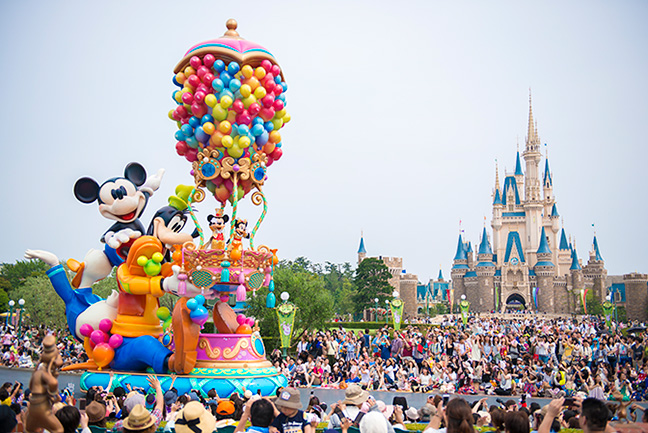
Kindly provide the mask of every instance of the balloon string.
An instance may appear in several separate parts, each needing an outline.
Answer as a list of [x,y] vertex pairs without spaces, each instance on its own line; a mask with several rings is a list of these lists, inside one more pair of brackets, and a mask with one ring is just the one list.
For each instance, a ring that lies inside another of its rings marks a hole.
[[261,214],[250,235],[249,242],[250,240],[250,249],[254,250],[254,239],[256,232],[264,219],[267,212],[267,202],[265,196],[261,191],[260,193],[262,198],[263,204],[263,210]]
[[194,194],[196,192],[196,188],[194,188],[189,196],[188,201],[188,210],[197,230],[200,238],[199,247],[201,249],[204,244],[204,234],[202,229],[195,215],[191,205],[193,200]]
[[237,174],[233,174],[233,203],[232,220],[230,229],[230,233],[227,245],[229,247],[233,239],[234,232],[235,230],[237,210],[238,197]]

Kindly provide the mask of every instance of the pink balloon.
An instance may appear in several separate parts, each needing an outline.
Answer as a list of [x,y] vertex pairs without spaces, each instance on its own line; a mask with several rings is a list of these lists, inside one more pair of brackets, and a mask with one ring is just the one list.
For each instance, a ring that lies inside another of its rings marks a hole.
[[99,329],[104,332],[107,333],[109,333],[112,327],[112,321],[109,319],[102,319],[99,324]]
[[115,349],[119,347],[120,347],[123,342],[123,338],[121,335],[117,334],[113,334],[110,338],[108,344],[109,344],[111,348]]
[[250,327],[254,326],[255,322],[255,319],[251,317],[249,317],[246,322]]
[[246,319],[245,315],[241,314],[238,314],[236,319],[238,324],[241,325],[245,323]]
[[89,337],[93,331],[94,330],[93,327],[89,324],[82,324],[79,331],[81,335],[85,337]]
[[104,342],[104,338],[105,334],[102,330],[96,330],[91,333],[90,338],[95,344],[98,344]]

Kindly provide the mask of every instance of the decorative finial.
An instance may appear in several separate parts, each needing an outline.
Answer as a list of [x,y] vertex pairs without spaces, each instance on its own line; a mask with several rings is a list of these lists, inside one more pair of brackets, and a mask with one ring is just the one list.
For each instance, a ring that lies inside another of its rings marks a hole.
[[595,223],[592,223],[592,227],[594,232],[594,236],[596,237],[596,232]]
[[564,230],[564,217],[561,217],[561,226]]
[[224,33],[223,37],[237,38],[241,39],[239,34],[236,30],[238,25],[236,20],[234,19],[230,19],[226,22],[226,26],[228,30]]
[[498,190],[500,189],[499,180],[498,167],[498,163],[497,159],[495,159],[496,167],[496,190]]
[[545,149],[545,158],[548,159],[548,148],[547,143],[544,143]]
[[516,136],[516,147],[518,153],[519,151],[519,136],[520,135]]

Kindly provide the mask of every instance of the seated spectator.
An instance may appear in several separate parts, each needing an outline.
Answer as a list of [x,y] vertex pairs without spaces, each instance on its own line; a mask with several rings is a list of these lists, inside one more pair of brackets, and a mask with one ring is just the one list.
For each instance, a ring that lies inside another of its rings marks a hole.
[[275,418],[275,408],[271,401],[264,398],[257,398],[256,400],[250,401],[246,405],[240,420],[235,430],[235,433],[246,431],[245,426],[249,419],[251,426],[247,431],[250,432],[256,432],[267,433],[269,427]]
[[99,403],[94,401],[87,405],[85,410],[88,418],[88,427],[92,433],[104,433],[107,431],[106,426],[106,407]]
[[138,404],[133,407],[128,416],[123,422],[123,429],[124,433],[151,433],[155,432],[160,421],[148,411],[146,409],[142,404]]
[[212,414],[206,410],[204,406],[197,401],[190,402],[179,412],[175,422],[175,429],[176,433],[212,433],[215,429],[216,420]]

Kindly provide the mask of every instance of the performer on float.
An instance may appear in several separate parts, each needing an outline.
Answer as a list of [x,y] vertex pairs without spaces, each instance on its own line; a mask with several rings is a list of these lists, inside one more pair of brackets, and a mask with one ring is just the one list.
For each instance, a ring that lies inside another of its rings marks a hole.
[[203,248],[206,249],[225,250],[225,240],[223,232],[225,225],[229,220],[229,216],[224,213],[223,209],[216,209],[215,215],[208,215],[209,228],[212,230],[212,234]]
[[230,250],[230,257],[234,262],[234,264],[241,260],[243,250],[242,239],[251,237],[247,231],[247,220],[243,219],[238,219],[233,222],[234,226],[234,231],[229,248]]

